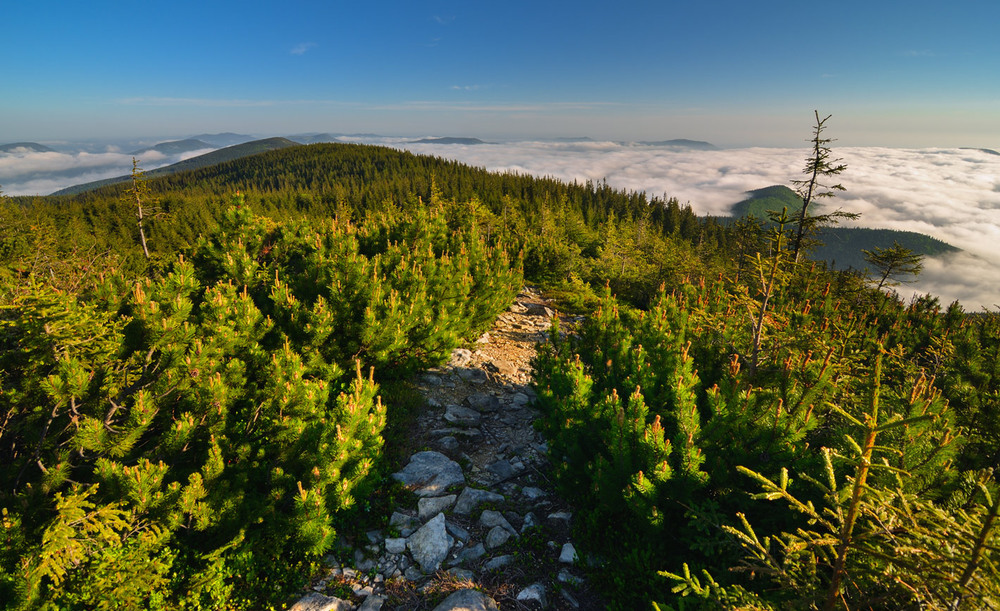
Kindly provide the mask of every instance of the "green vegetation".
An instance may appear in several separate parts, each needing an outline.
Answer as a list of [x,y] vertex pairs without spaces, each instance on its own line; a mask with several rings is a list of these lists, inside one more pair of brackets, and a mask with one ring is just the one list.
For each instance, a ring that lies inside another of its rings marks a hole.
[[[785,212],[722,225],[670,201],[588,184],[492,173],[447,161],[368,145],[321,144],[283,148],[198,169],[67,196],[0,200],[0,398],[0,604],[8,608],[266,608],[283,604],[342,533],[353,527],[362,498],[379,507],[400,491],[383,485],[393,419],[417,410],[403,381],[411,373],[443,362],[454,347],[477,336],[509,303],[525,278],[589,316],[575,335],[552,337],[535,362],[536,386],[557,483],[574,504],[580,550],[600,565],[590,578],[613,608],[712,609],[966,609],[1000,605],[996,523],[1000,504],[992,470],[1000,466],[1000,315],[971,315],[926,296],[906,304],[876,289],[896,272],[916,271],[909,251],[865,244],[878,275],[868,279],[795,258],[796,218]],[[136,201],[164,212],[136,225]]]

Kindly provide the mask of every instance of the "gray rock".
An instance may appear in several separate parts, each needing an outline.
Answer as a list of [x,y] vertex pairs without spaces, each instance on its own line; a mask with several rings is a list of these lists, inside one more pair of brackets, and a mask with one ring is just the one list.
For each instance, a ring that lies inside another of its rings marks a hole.
[[461,468],[458,464],[439,452],[431,451],[423,451],[413,455],[404,469],[391,476],[408,487],[415,487],[415,493],[419,496],[440,496],[451,485],[464,484],[465,479]]
[[447,421],[458,426],[470,427],[474,427],[480,424],[482,417],[480,413],[473,409],[456,405],[447,405],[444,417]]
[[520,392],[513,394],[510,398],[510,403],[517,406],[523,406],[528,404],[532,401],[525,393]]
[[453,494],[441,497],[425,497],[418,500],[418,517],[423,522],[450,508],[456,502],[457,496]]
[[406,538],[387,538],[385,541],[385,547],[387,552],[391,554],[400,554],[405,552],[406,548]]
[[460,446],[455,436],[451,435],[447,435],[438,440],[438,446],[443,450],[451,452],[457,450]]
[[409,566],[403,573],[403,577],[408,581],[415,582],[424,579],[425,575],[420,569],[415,566]]
[[454,514],[467,515],[482,503],[499,503],[505,500],[504,496],[490,491],[467,487],[460,493],[454,508]]
[[483,369],[462,367],[455,370],[461,380],[474,384],[484,384],[488,379],[486,372]]
[[335,597],[331,597],[315,592],[310,592],[297,601],[288,611],[350,611],[355,607],[350,603]]
[[408,537],[421,526],[421,522],[417,518],[398,512],[394,512],[390,519],[390,527],[398,530],[403,537]]
[[458,567],[454,567],[446,571],[457,579],[471,582],[475,582],[475,574],[472,570],[463,569]]
[[572,574],[568,569],[564,568],[559,571],[556,579],[561,583],[565,583],[574,586],[578,586],[582,584],[584,580],[582,578]]
[[523,522],[523,517],[516,512],[511,510],[502,512],[504,516],[507,520],[515,529],[515,530],[519,531],[519,528]]
[[462,527],[449,521],[446,521],[446,529],[450,535],[464,544],[468,542],[470,537],[469,531]]
[[440,386],[442,382],[440,377],[434,374],[426,373],[421,376],[420,381],[424,384],[428,386]]
[[548,493],[540,488],[534,487],[525,487],[520,491],[524,497],[529,500],[536,500],[545,497]]
[[486,535],[484,544],[487,549],[491,550],[500,547],[510,539],[511,535],[508,530],[500,526],[495,526]]
[[486,470],[493,474],[498,480],[505,480],[517,475],[518,472],[507,459],[500,459],[486,466]]
[[501,406],[500,400],[496,397],[490,394],[481,392],[470,395],[466,398],[465,403],[471,408],[481,412],[492,412],[498,410]]
[[577,561],[578,557],[575,548],[572,543],[565,543],[562,547],[561,552],[558,560],[563,563],[571,564]]
[[443,513],[439,513],[436,517],[432,519],[409,537],[407,541],[407,545],[415,562],[419,564],[421,570],[425,573],[431,573],[437,570],[446,558],[451,547],[451,542],[447,534],[445,526],[445,517]]
[[530,528],[537,526],[537,518],[533,512],[529,512],[524,516],[524,520],[522,525],[521,532],[523,533]]
[[455,566],[476,561],[481,558],[486,554],[486,549],[482,543],[478,543],[463,550],[458,555],[453,561],[449,562],[450,566]]
[[357,611],[380,611],[386,599],[385,597],[377,595],[371,595],[358,607]]
[[463,589],[455,592],[450,595],[431,611],[499,611],[497,604],[493,599],[476,590],[470,589]]
[[500,512],[492,510],[484,510],[481,515],[480,522],[485,528],[501,527],[508,531],[512,535],[518,533]]
[[483,569],[489,571],[494,570],[498,570],[513,563],[514,556],[510,555],[503,555],[492,558],[483,565]]
[[544,609],[547,605],[546,593],[544,585],[540,583],[536,583],[525,588],[516,596],[516,600],[529,604],[535,603],[540,608]]
[[576,609],[580,609],[580,604],[575,597],[570,593],[568,589],[564,588],[560,592],[563,599],[569,604],[571,608]]
[[472,353],[470,350],[462,348],[455,348],[452,352],[448,365],[457,368],[464,367],[471,361]]
[[568,524],[571,519],[572,515],[570,512],[555,512],[548,515],[547,519],[552,522]]
[[485,332],[474,342],[477,344],[487,344],[491,342],[491,337],[489,332]]
[[529,303],[525,304],[526,312],[529,316],[541,316],[547,318],[551,318],[556,315],[553,310],[541,304]]

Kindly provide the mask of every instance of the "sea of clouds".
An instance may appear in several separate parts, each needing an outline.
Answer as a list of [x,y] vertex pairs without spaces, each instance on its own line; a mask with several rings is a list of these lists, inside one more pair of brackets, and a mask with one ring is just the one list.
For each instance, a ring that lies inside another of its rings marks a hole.
[[[64,188],[84,183],[127,175],[132,171],[132,154],[122,152],[115,146],[108,146],[101,151],[74,150],[68,151],[58,150],[42,152],[21,148],[8,152],[0,152],[0,189],[7,195],[47,195]],[[171,155],[167,155],[154,150],[147,150],[138,155],[141,169],[148,171],[216,150],[210,148]]]
[[[959,299],[968,312],[1000,305],[1000,156],[976,149],[835,148],[833,153],[849,166],[837,180],[847,188],[834,199],[831,206],[862,214],[858,226],[915,231],[927,234],[961,248],[963,252],[927,260],[918,281],[896,289],[906,298],[927,292],[939,297],[944,305]],[[745,198],[746,191],[799,179],[809,151],[804,148],[753,148],[707,151],[674,149],[618,142],[511,142],[475,145],[416,144],[401,138],[368,138],[364,141],[455,160],[491,170],[511,171],[578,182],[606,180],[613,187],[646,192],[649,196],[673,197],[704,215],[728,215],[731,205]],[[45,194],[79,183],[128,174],[131,168],[131,155],[110,150],[103,152],[0,153],[0,186],[6,194]],[[143,154],[142,166],[148,170],[202,154],[208,150],[169,156],[150,151]]]
[[[862,214],[855,225],[921,232],[961,248],[963,252],[927,260],[919,281],[896,288],[906,298],[926,293],[938,296],[944,305],[958,299],[967,311],[996,310],[1000,301],[1000,155],[973,149],[902,149],[866,147],[833,149],[848,167],[836,180],[848,189],[831,201],[831,207]],[[577,182],[605,180],[614,187],[646,192],[650,196],[674,197],[703,215],[728,215],[732,205],[745,198],[745,191],[773,185],[791,186],[791,180],[800,179],[809,149],[754,148],[699,151],[610,142],[520,142],[482,145],[392,144],[413,152],[449,158],[492,170],[519,172]]]

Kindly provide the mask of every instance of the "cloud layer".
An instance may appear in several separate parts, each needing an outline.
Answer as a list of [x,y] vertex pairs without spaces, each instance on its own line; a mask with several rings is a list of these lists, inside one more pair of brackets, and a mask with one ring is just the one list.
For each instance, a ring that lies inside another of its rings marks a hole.
[[[954,149],[898,149],[869,147],[833,149],[849,168],[838,179],[848,189],[832,201],[833,207],[863,214],[856,225],[922,232],[965,250],[962,254],[925,261],[925,270],[917,282],[898,289],[906,297],[915,292],[936,294],[946,304],[958,298],[969,311],[1000,304],[1000,157],[980,150]],[[790,185],[791,180],[801,178],[807,149],[754,148],[713,151],[687,151],[611,142],[528,142],[469,146],[421,144],[395,144],[413,151],[451,158],[493,170],[509,170],[571,181],[604,180],[616,187],[676,198],[701,214],[724,215],[749,190],[777,184]]]
[[[914,292],[938,295],[944,304],[959,299],[968,310],[999,307],[1000,301],[1000,156],[979,150],[947,149],[837,148],[833,151],[849,168],[838,180],[848,189],[833,200],[833,206],[863,214],[857,225],[922,232],[963,249],[963,253],[925,261],[925,269],[917,282],[898,289],[907,298]],[[399,138],[383,138],[373,142],[460,161],[493,170],[518,172],[578,182],[607,180],[612,186],[675,198],[701,214],[726,215],[734,203],[744,198],[745,191],[777,184],[789,185],[791,180],[801,178],[807,149],[752,148],[711,151],[680,150],[614,142],[520,142],[470,146],[408,143]],[[0,154],[0,185],[6,194],[45,194],[74,184],[128,174],[132,156],[116,152],[92,153],[34,152]],[[197,151],[169,157],[153,152],[143,154],[142,165],[148,170],[208,151]]]
[[[37,152],[24,149],[17,149],[9,153],[0,153],[0,187],[5,195],[46,195],[70,186],[129,174],[132,168],[132,155],[115,151],[101,152]],[[143,151],[139,156],[141,169],[150,170],[210,152],[215,149],[203,149],[170,156],[154,150]]]

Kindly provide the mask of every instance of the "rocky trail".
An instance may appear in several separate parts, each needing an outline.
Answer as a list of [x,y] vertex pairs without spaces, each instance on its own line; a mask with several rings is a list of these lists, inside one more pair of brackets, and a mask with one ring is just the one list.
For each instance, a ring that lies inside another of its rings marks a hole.
[[448,364],[420,375],[416,381],[428,408],[416,418],[411,447],[420,448],[393,477],[415,493],[416,505],[396,507],[384,531],[372,531],[347,552],[354,562],[341,564],[328,556],[328,571],[291,607],[292,611],[465,610],[588,610],[605,608],[589,589],[570,536],[573,512],[556,494],[550,479],[546,442],[532,426],[539,414],[533,407],[530,363],[539,342],[547,341],[553,312],[539,293],[531,288],[523,290],[507,312],[502,313],[490,331],[477,340],[473,350],[455,349]]

